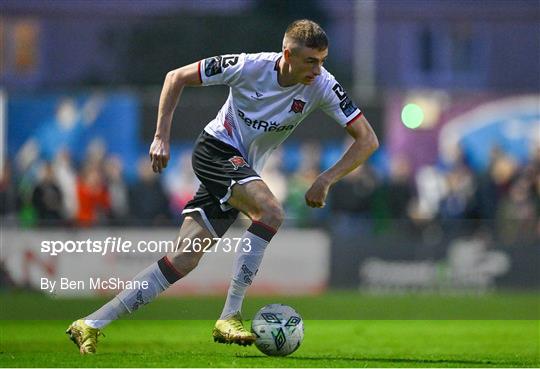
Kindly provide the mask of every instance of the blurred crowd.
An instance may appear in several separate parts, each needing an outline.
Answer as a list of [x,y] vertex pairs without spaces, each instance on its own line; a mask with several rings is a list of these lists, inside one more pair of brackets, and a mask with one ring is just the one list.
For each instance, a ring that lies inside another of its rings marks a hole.
[[158,176],[153,173],[148,161],[142,159],[138,165],[138,179],[129,185],[124,174],[122,161],[119,157],[107,154],[103,146],[97,144],[90,147],[81,166],[74,165],[68,150],[60,150],[51,162],[38,160],[26,164],[20,154],[11,166],[9,162],[3,170],[0,192],[2,204],[2,216],[5,221],[25,226],[62,226],[83,227],[112,225],[145,224],[152,225],[173,223],[174,199],[168,195]]
[[[461,151],[457,148],[455,158],[449,163],[420,167],[413,170],[404,156],[389,159],[388,171],[385,175],[370,165],[365,165],[334,186],[329,199],[332,218],[345,219],[345,223],[352,224],[357,238],[359,226],[364,236],[392,233],[397,237],[407,236],[411,239],[421,235],[421,243],[430,244],[429,238],[435,238],[478,237],[508,245],[529,244],[540,241],[540,147],[535,147],[528,163],[519,163],[503,151],[497,148],[492,151],[489,165],[486,171],[474,171]],[[348,230],[333,227],[342,235]]]
[[[504,152],[497,149],[493,151],[489,168],[484,172],[475,172],[467,164],[467,159],[461,154],[450,164],[412,168],[405,156],[386,159],[386,168],[366,164],[332,186],[326,208],[313,210],[305,205],[304,194],[321,171],[321,145],[317,142],[306,142],[300,146],[298,165],[294,170],[284,169],[283,151],[278,150],[271,157],[262,175],[275,195],[284,205],[287,216],[286,225],[297,227],[343,227],[345,233],[348,225],[354,224],[353,231],[358,235],[358,227],[364,227],[363,234],[389,229],[394,223],[404,227],[425,227],[434,223],[446,226],[447,230],[486,231],[511,239],[527,237],[537,237],[540,232],[540,148],[535,149],[528,163],[519,164]],[[136,180],[127,181],[120,158],[108,154],[103,145],[96,144],[89,147],[85,159],[80,166],[74,164],[68,151],[62,150],[50,161],[37,160],[27,163],[22,155],[4,165],[0,186],[1,215],[5,223],[26,226],[63,226],[80,227],[126,225],[150,226],[178,224],[183,207],[192,197],[199,184],[191,168],[191,153],[186,151],[177,158],[173,158],[173,164],[161,176],[153,173],[147,156],[139,160]]]

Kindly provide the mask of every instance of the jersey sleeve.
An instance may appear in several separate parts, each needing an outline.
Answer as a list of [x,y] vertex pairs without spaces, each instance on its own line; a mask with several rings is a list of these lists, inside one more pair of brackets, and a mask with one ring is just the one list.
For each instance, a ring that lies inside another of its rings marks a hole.
[[343,127],[346,127],[354,122],[362,115],[362,111],[358,108],[340,84],[333,77],[328,79],[323,92],[323,96],[320,107],[328,115]]
[[199,73],[199,77],[203,86],[216,85],[225,85],[232,86],[237,82],[242,72],[242,70],[245,64],[245,54],[230,54],[226,55],[223,55],[211,57],[200,61],[198,64]]

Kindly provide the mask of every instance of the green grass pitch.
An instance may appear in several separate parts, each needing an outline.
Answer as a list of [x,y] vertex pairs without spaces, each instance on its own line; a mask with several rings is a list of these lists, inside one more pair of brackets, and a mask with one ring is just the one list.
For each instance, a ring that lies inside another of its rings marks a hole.
[[222,303],[222,298],[193,297],[173,299],[161,298],[126,319],[115,322],[105,329],[105,337],[100,337],[97,355],[91,356],[80,356],[75,346],[63,332],[71,320],[98,307],[105,299],[52,299],[37,295],[1,295],[0,366],[5,367],[538,367],[540,363],[540,349],[539,300],[535,294],[492,295],[483,297],[443,297],[423,295],[409,296],[376,296],[353,293],[335,293],[316,297],[291,297],[249,298],[244,309],[246,316],[251,316],[261,306],[270,302],[289,303],[305,316],[305,339],[298,351],[286,358],[274,358],[265,356],[254,347],[231,346],[214,343],[211,338],[211,330]]

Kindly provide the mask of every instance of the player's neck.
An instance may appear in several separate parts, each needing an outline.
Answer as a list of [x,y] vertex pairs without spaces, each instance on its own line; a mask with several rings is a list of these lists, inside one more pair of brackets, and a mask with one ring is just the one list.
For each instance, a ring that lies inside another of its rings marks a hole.
[[278,65],[277,76],[278,84],[282,87],[290,87],[298,83],[299,82],[295,81],[289,70],[289,64],[287,64],[285,60],[282,56],[281,58]]

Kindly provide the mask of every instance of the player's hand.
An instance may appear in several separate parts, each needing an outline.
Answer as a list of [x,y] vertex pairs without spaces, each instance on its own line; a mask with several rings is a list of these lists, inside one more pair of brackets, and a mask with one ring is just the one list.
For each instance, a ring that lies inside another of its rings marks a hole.
[[153,141],[150,148],[149,153],[153,171],[156,173],[161,173],[163,169],[167,167],[168,162],[170,158],[170,146],[168,141],[156,136]]
[[305,195],[306,204],[310,207],[317,208],[321,208],[325,206],[326,198],[330,187],[330,183],[325,177],[319,176],[308,190]]

